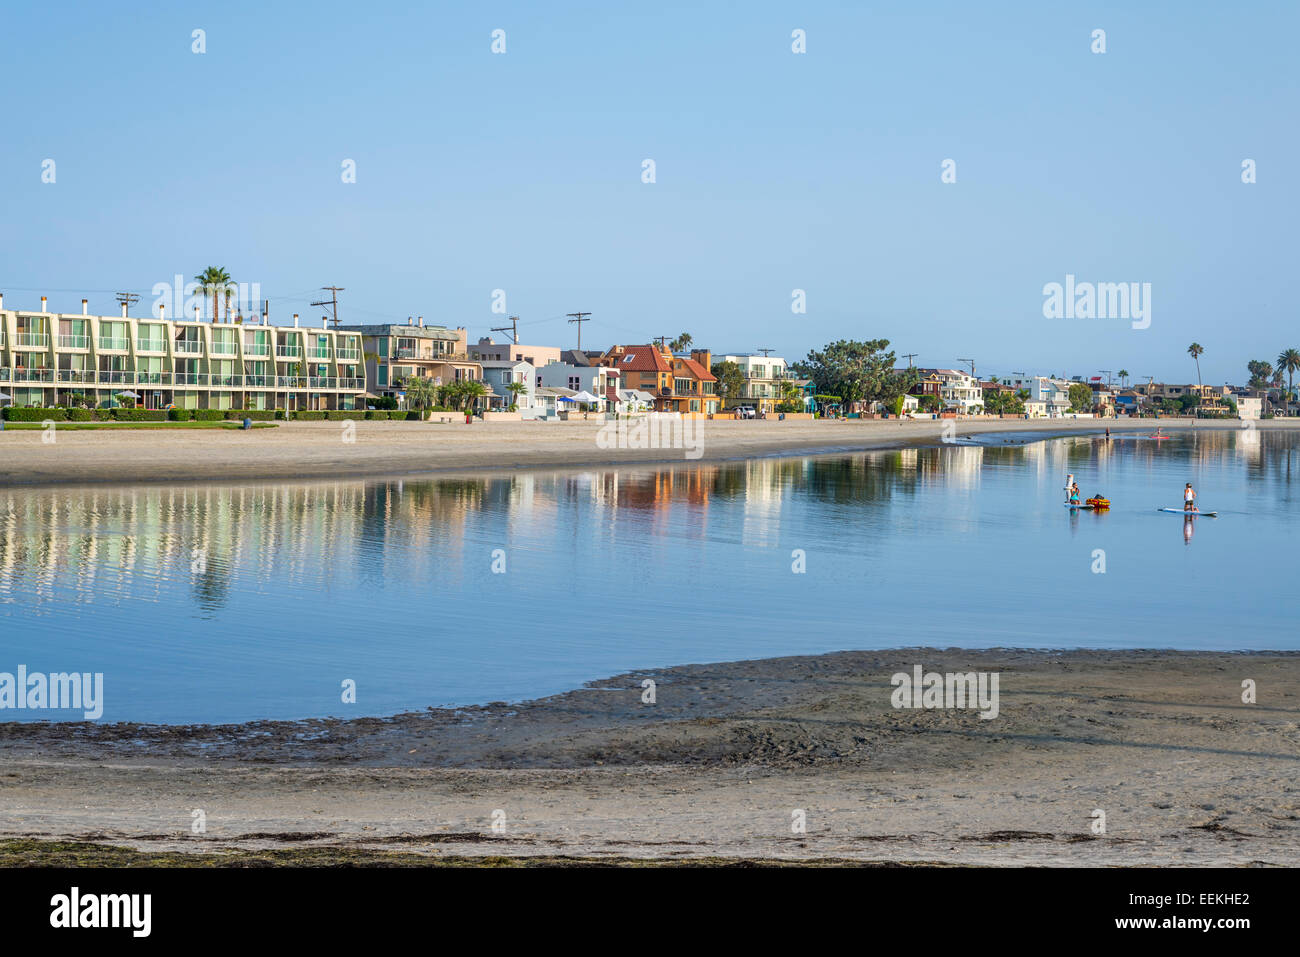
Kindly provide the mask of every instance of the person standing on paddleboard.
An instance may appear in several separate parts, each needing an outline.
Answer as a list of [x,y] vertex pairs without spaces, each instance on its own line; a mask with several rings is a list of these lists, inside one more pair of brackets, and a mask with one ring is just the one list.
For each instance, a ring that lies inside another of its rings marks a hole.
[[1195,498],[1196,494],[1191,484],[1187,482],[1184,492],[1184,511],[1192,512],[1196,510],[1195,505]]

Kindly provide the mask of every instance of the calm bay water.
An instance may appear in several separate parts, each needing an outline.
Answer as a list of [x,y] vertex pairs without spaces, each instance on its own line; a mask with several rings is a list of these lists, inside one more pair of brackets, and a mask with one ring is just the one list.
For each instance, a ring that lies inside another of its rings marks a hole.
[[[1211,650],[1300,648],[1289,602],[1290,554],[1300,522],[1292,477],[1300,483],[1300,446],[1291,434],[1221,431],[1154,439],[1133,437],[1008,441],[842,456],[760,460],[742,463],[421,481],[0,491],[0,672],[104,672],[106,721],[208,722],[385,714],[437,706],[532,698],[617,673],[684,663],[899,646],[1150,647]],[[1085,497],[1101,491],[1114,503],[1109,513],[1071,513],[1061,505],[1066,473],[1075,472]],[[1155,507],[1179,507],[1186,480],[1221,517],[1188,523]],[[4,711],[0,719],[73,719],[74,713]],[[356,680],[357,704],[340,703],[342,680]],[[800,549],[807,572],[792,572]],[[1093,573],[1101,549],[1106,573]]]

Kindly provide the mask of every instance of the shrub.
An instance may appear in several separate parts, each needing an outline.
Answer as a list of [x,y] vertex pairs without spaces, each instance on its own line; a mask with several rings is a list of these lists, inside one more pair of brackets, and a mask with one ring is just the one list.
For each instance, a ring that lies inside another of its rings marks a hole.
[[68,421],[83,422],[93,420],[95,416],[90,409],[77,407],[75,408],[69,408],[66,413]]
[[114,421],[164,421],[169,417],[166,410],[152,410],[148,409],[119,407],[112,410],[111,416]]
[[168,418],[172,421],[192,421],[194,417],[194,410],[177,408],[168,410]]
[[303,410],[294,413],[294,419],[304,421],[319,421],[326,419],[326,412],[322,411],[317,411]]
[[234,420],[241,421],[246,418],[252,421],[266,421],[276,419],[278,410],[268,410],[249,409],[245,410],[225,410],[225,418],[229,420]]
[[371,400],[376,410],[395,410],[397,406],[397,402],[396,398],[389,396],[385,396]]
[[194,421],[220,421],[225,419],[226,410],[216,409],[196,409],[192,411]]
[[21,422],[41,422],[46,420],[59,421],[67,421],[66,410],[61,408],[42,408],[20,407],[16,408],[11,406],[4,409],[5,420]]
[[358,410],[335,410],[327,412],[327,418],[330,420],[362,420],[368,417],[364,411]]

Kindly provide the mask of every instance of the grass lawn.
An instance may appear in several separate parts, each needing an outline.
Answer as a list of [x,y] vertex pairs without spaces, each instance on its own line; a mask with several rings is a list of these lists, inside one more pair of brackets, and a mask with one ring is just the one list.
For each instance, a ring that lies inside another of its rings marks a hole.
[[[133,422],[55,422],[56,430],[118,430],[141,429],[242,429],[242,422],[230,420],[218,421],[177,421]],[[42,422],[17,422],[5,421],[3,430],[39,430],[46,427]],[[252,422],[253,428],[275,428],[277,423],[268,421]]]

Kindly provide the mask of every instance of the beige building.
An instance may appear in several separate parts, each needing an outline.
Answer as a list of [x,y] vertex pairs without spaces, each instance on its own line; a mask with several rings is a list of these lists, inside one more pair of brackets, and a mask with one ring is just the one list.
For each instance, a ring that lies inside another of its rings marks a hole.
[[481,361],[494,361],[529,362],[537,371],[549,364],[561,361],[562,350],[558,347],[523,345],[511,342],[497,343],[490,337],[483,337],[468,347],[469,358]]
[[125,305],[120,316],[89,315],[85,299],[80,314],[48,313],[44,296],[39,311],[5,310],[0,294],[0,391],[9,393],[15,406],[111,406],[128,402],[145,408],[334,410],[360,407],[364,388],[360,336],[342,331],[300,325],[296,314],[292,326],[272,326],[265,316],[242,322],[183,321],[129,317]]
[[395,397],[402,391],[401,384],[408,376],[428,377],[435,385],[445,385],[464,380],[482,380],[482,366],[468,355],[466,330],[462,326],[454,329],[433,325],[425,325],[422,318],[409,319],[406,325],[394,324],[343,326],[343,331],[361,336],[365,358],[365,379],[370,392],[376,395]]

